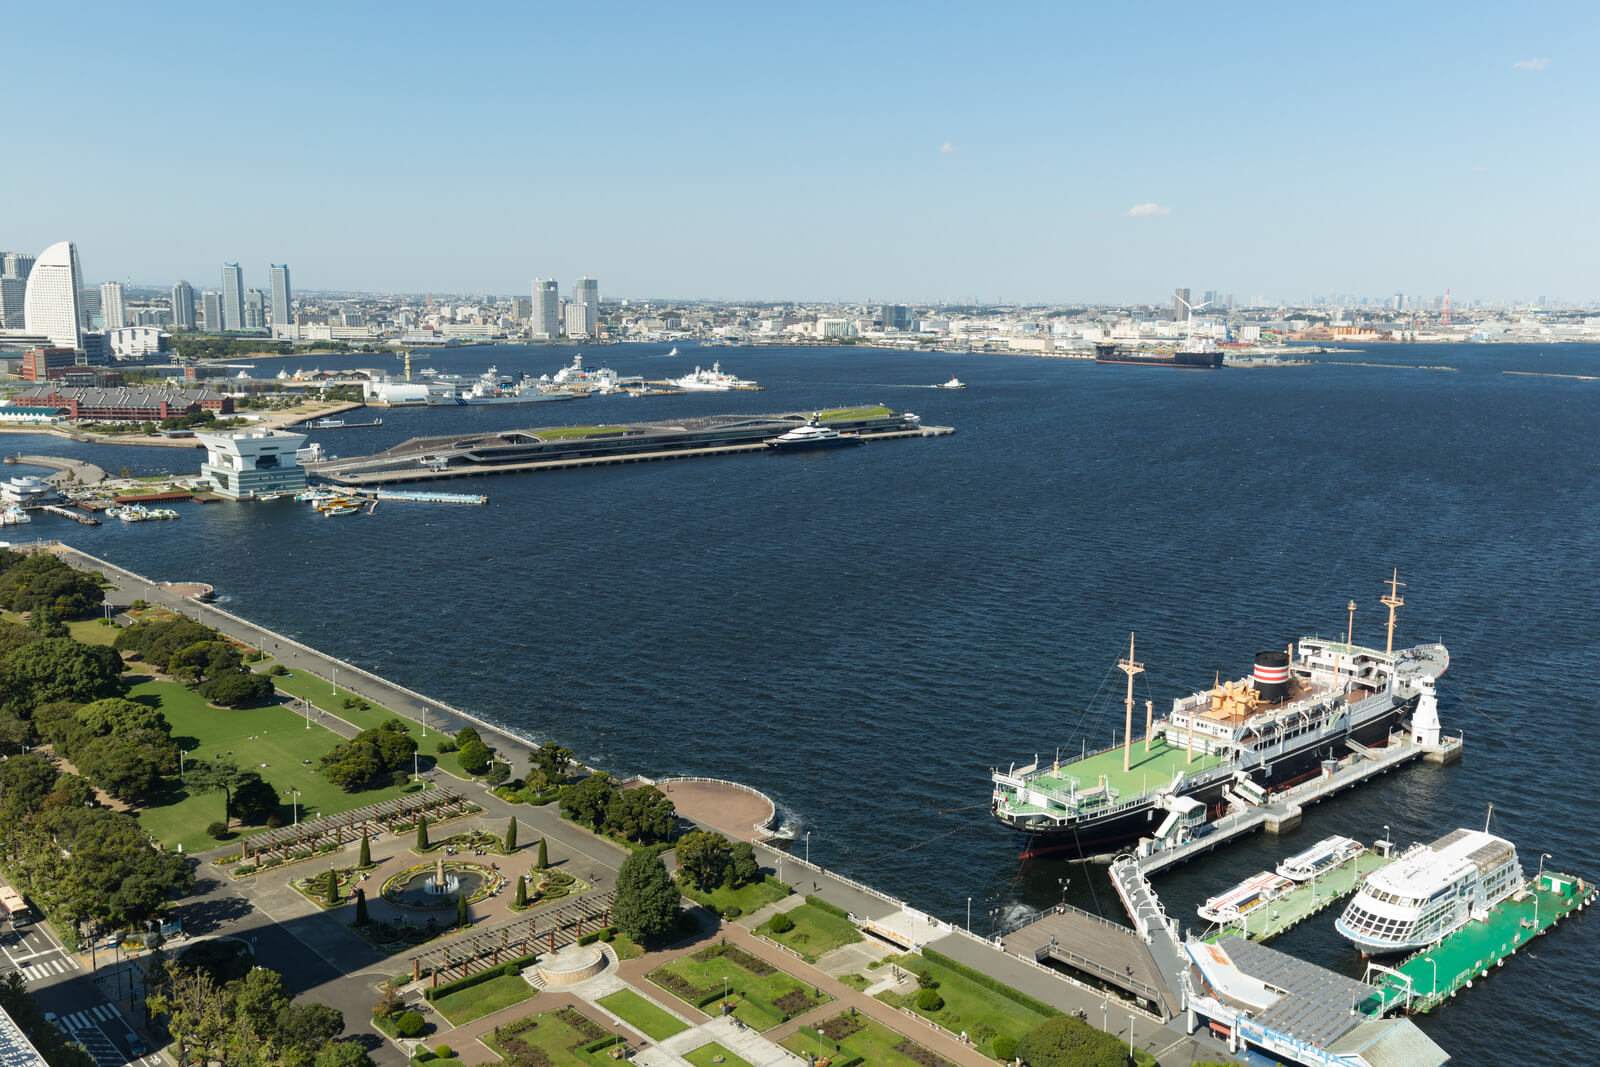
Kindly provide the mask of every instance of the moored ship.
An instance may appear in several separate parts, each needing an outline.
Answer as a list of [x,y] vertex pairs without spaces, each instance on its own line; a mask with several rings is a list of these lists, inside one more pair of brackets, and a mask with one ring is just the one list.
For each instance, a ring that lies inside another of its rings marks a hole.
[[1095,362],[1105,364],[1127,364],[1164,366],[1185,369],[1217,369],[1223,365],[1223,352],[1213,339],[1192,337],[1176,348],[1156,349],[1141,349],[1113,343],[1095,343]]
[[1144,837],[1186,832],[1196,802],[1214,816],[1229,804],[1262,804],[1269,790],[1315,774],[1322,763],[1384,744],[1409,714],[1412,740],[1421,745],[1438,745],[1440,732],[1433,681],[1448,668],[1449,654],[1441,643],[1394,651],[1395,609],[1403,603],[1396,576],[1382,602],[1389,607],[1388,641],[1384,650],[1310,636],[1285,650],[1258,653],[1253,674],[1175,699],[1170,713],[1158,719],[1147,700],[1144,737],[1135,738],[1133,677],[1145,669],[1134,657],[1134,641],[1118,666],[1129,676],[1121,743],[1063,760],[992,769],[991,813],[1004,826],[1030,834],[1029,853],[1089,857],[1113,854]]

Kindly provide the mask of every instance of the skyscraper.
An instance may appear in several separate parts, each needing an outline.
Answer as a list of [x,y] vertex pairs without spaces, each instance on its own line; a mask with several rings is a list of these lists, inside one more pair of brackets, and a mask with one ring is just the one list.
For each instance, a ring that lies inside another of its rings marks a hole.
[[48,336],[54,346],[81,348],[82,316],[80,293],[82,286],[80,264],[74,243],[65,241],[49,246],[36,260],[31,269],[24,297],[25,327],[28,333]]
[[223,319],[221,294],[216,291],[208,290],[202,293],[204,331],[211,333],[219,333],[223,331]]
[[[223,331],[237,331],[244,329],[244,287],[242,269],[237,263],[225,263],[222,268],[221,318]],[[212,328],[208,321],[208,330]]]
[[260,289],[250,289],[246,291],[244,303],[244,328],[248,330],[259,330],[266,328],[266,296]]
[[186,280],[180,280],[172,289],[172,325],[177,329],[194,330],[196,325],[193,288]]
[[7,252],[0,261],[0,277],[20,280],[26,282],[36,259],[33,255],[15,252]]
[[270,265],[270,280],[271,302],[270,321],[273,326],[282,325],[286,326],[292,324],[290,273],[287,265]]
[[126,325],[126,314],[123,285],[118,282],[105,282],[100,286],[102,321],[104,330],[108,331],[121,328]]
[[1173,303],[1173,317],[1175,321],[1188,321],[1190,317],[1190,290],[1186,288],[1178,288],[1174,290]]
[[[598,327],[600,305],[597,280],[584,275],[575,285],[572,301],[583,305],[586,309],[584,316],[586,327],[586,336],[594,336]],[[571,335],[570,324],[567,332]]]
[[531,326],[532,335],[537,338],[554,339],[560,336],[561,326],[558,286],[557,281],[535,279],[532,292],[533,308]]
[[910,309],[907,305],[885,304],[882,309],[882,326],[885,331],[905,331],[910,329],[911,323]]

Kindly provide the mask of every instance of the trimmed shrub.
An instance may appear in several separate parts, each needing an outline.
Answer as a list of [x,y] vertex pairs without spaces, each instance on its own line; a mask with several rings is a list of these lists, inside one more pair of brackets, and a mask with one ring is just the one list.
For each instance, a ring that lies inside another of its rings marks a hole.
[[841,918],[849,919],[849,912],[814,895],[806,894],[805,899],[806,903],[820,910]]
[[1004,1035],[995,1039],[993,1046],[994,1055],[999,1060],[1009,1062],[1015,1058],[1018,1042],[1016,1038]]
[[213,821],[207,827],[206,831],[208,835],[217,840],[221,840],[228,836],[229,831],[227,825],[221,821]]
[[395,1020],[395,1030],[400,1037],[407,1038],[420,1036],[424,1031],[426,1024],[422,1015],[414,1010],[409,1010],[400,1014]]
[[944,1003],[942,997],[932,988],[923,988],[917,994],[914,1002],[917,1009],[924,1012],[933,1012],[941,1010]]
[[723,912],[723,918],[730,920],[734,920],[740,917],[743,913],[742,907],[736,905],[731,905]]
[[434,1053],[437,1058],[446,1059],[454,1057],[454,1051],[450,1045],[442,1044],[435,1048]]
[[795,925],[794,920],[785,912],[780,912],[770,919],[768,925],[772,932],[781,934],[791,931]]

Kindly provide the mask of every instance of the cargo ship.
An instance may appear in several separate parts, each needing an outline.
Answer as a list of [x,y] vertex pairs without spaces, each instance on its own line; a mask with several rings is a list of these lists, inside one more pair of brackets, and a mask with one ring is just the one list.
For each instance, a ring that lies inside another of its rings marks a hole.
[[1192,337],[1176,348],[1162,349],[1140,349],[1112,343],[1095,343],[1095,362],[1105,364],[1129,364],[1174,367],[1184,369],[1217,369],[1223,365],[1223,352],[1213,339]]
[[[1389,607],[1387,645],[1380,649],[1317,637],[1306,637],[1282,650],[1256,654],[1253,674],[1175,699],[1167,716],[1155,717],[1153,701],[1146,700],[1143,737],[1135,737],[1133,681],[1145,666],[1136,660],[1134,639],[1117,666],[1128,676],[1120,743],[1067,758],[992,769],[991,815],[1007,828],[1030,835],[1027,854],[1085,858],[1113,855],[1142,838],[1204,831],[1193,816],[1201,805],[1207,819],[1220,815],[1230,804],[1263,804],[1269,791],[1315,775],[1323,763],[1385,744],[1397,727],[1406,727],[1415,744],[1438,745],[1440,733],[1434,682],[1449,667],[1449,651],[1440,643],[1393,649],[1397,608],[1403,603],[1396,574],[1381,602]],[[1352,632],[1355,604],[1349,608]]]

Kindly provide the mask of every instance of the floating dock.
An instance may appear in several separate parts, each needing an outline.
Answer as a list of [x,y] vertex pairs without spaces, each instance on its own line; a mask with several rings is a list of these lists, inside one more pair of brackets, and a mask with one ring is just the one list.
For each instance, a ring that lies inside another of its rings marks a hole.
[[[1306,919],[1322,911],[1353,893],[1367,876],[1394,861],[1396,854],[1385,856],[1368,850],[1341,864],[1243,916],[1241,920],[1225,928],[1257,942],[1265,942],[1285,933]],[[1214,940],[1225,931],[1220,930],[1207,940]]]
[[1595,898],[1596,886],[1578,877],[1545,871],[1522,892],[1496,905],[1485,920],[1469,922],[1432,948],[1415,954],[1395,968],[1369,964],[1368,977],[1379,993],[1360,1007],[1370,1014],[1381,1014],[1397,1008],[1413,1013],[1426,1013],[1488,975],[1491,968],[1505,965],[1504,960],[1575,912],[1583,910]]
[[482,494],[456,493],[435,491],[378,489],[380,490],[358,490],[357,494],[379,500],[387,500],[440,503],[483,505],[488,504],[489,496]]

